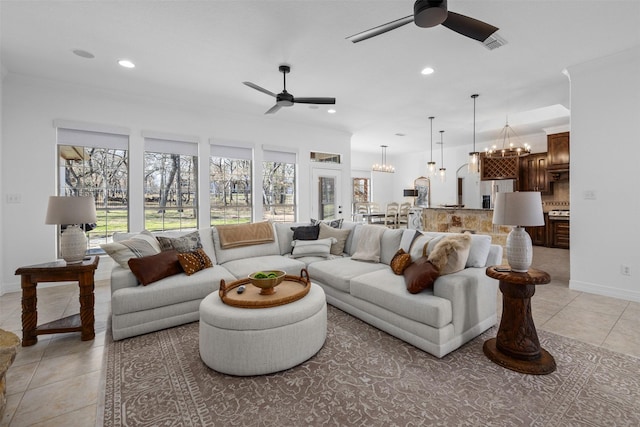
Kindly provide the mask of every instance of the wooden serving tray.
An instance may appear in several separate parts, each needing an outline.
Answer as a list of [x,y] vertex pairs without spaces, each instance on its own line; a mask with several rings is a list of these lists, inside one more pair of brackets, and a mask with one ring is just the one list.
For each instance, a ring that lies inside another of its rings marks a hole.
[[[290,303],[302,298],[309,292],[311,285],[308,273],[306,269],[301,269],[301,276],[286,275],[284,281],[275,287],[275,293],[270,295],[260,295],[261,289],[253,285],[248,277],[226,284],[223,278],[220,283],[219,294],[221,299],[225,304],[242,308],[265,308],[278,306]],[[245,291],[241,294],[237,294],[237,288],[241,285],[245,285]]]

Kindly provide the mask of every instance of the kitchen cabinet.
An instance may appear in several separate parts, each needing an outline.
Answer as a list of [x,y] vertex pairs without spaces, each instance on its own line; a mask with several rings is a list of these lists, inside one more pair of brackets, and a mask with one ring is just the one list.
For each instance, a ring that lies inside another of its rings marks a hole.
[[570,220],[555,220],[549,222],[550,230],[549,234],[550,240],[549,245],[550,247],[568,249],[570,248]]
[[541,226],[531,227],[525,227],[525,229],[530,236],[532,241],[532,245],[539,246],[547,246],[548,240],[547,235],[548,237],[548,226],[549,222],[547,213],[544,213],[544,219],[545,225]]
[[552,190],[548,180],[547,167],[548,157],[547,153],[536,153],[520,158],[520,177],[518,186],[520,191],[539,191],[541,194],[546,195],[552,194]]
[[547,136],[548,160],[546,167],[548,171],[562,172],[569,170],[570,156],[570,132],[563,132],[565,133],[551,134]]

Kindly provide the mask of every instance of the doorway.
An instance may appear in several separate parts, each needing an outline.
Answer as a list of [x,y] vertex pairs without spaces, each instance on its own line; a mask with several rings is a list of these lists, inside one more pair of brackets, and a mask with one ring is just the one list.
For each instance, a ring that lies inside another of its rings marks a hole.
[[312,168],[312,175],[311,213],[311,218],[316,218],[320,220],[326,220],[340,218],[343,212],[342,206],[341,187],[341,170],[337,169],[317,168]]

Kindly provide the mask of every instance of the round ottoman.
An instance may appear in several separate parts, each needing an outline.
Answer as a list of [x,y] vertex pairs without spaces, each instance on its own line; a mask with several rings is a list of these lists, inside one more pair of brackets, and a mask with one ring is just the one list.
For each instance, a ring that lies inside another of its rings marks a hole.
[[269,308],[242,308],[226,305],[220,298],[217,291],[209,295],[200,303],[199,343],[200,355],[206,365],[219,372],[232,375],[247,376],[267,374],[291,368],[307,360],[321,349],[326,339],[327,311],[325,294],[321,287],[312,283],[309,292],[305,297],[291,303]]

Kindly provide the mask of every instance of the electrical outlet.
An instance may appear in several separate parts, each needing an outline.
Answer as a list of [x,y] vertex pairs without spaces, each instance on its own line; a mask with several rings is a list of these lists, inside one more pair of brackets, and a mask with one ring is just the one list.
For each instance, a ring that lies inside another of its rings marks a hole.
[[624,265],[621,265],[620,270],[621,274],[627,276],[631,276],[631,274],[630,267],[626,265],[622,264]]
[[594,190],[585,190],[583,194],[584,199],[587,200],[596,200],[596,191]]
[[21,203],[21,194],[17,193],[12,193],[14,194],[7,194],[6,197],[6,201],[7,203],[16,204]]

